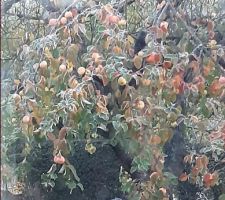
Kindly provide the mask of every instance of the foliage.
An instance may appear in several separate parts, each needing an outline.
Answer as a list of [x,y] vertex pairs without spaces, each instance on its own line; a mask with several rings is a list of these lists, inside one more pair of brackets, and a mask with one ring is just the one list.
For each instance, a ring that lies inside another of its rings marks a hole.
[[[3,145],[2,150],[4,163],[10,165],[9,148],[18,138],[23,139],[25,144],[21,151],[23,159],[19,164],[25,167],[25,171],[29,169],[29,164],[25,159],[31,150],[33,142],[41,143],[46,140],[50,140],[53,144],[53,158],[54,162],[48,172],[42,175],[43,185],[47,187],[54,187],[56,178],[64,179],[66,185],[71,191],[76,188],[84,189],[76,172],[75,167],[70,164],[68,157],[74,150],[74,142],[83,139],[86,143],[85,150],[91,154],[95,153],[96,149],[94,145],[95,141],[101,141],[115,146],[120,145],[132,159],[131,167],[128,172],[122,169],[120,178],[122,185],[122,190],[128,195],[128,199],[169,199],[173,186],[181,182],[187,181],[207,188],[211,188],[220,183],[221,169],[214,170],[210,165],[210,158],[214,158],[218,162],[223,162],[225,136],[224,105],[225,87],[224,64],[220,64],[224,58],[224,44],[217,37],[217,31],[224,32],[220,27],[219,20],[215,19],[210,11],[197,17],[198,12],[188,4],[182,3],[173,4],[169,1],[146,2],[138,1],[130,5],[122,5],[118,2],[102,3],[81,1],[75,2],[73,6],[61,11],[59,17],[50,21],[47,27],[48,31],[43,36],[37,35],[22,50],[19,54],[23,67],[20,73],[13,78],[13,86],[9,95],[3,96],[2,109],[4,114],[3,123]],[[164,165],[166,156],[164,150],[165,145],[174,137],[174,131],[181,128],[186,131],[179,133],[186,141],[188,154],[184,158],[184,165],[188,165],[191,170],[185,171],[178,177],[174,176],[174,171],[166,169]],[[133,47],[135,43],[133,33],[141,23],[147,33],[145,40],[147,44],[141,51],[134,55]],[[131,175],[139,172],[147,174],[144,178],[137,179]],[[145,5],[143,16],[140,16],[140,10]]]

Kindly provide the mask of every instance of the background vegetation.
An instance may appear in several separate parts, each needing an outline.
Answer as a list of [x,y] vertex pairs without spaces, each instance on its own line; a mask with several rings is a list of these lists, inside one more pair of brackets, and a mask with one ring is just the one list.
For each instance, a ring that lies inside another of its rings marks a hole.
[[72,198],[74,193],[81,199],[111,199],[117,197],[130,200],[137,199],[145,200],[150,199],[216,199],[223,200],[225,196],[225,155],[224,151],[225,133],[225,38],[224,1],[177,0],[169,1],[158,0],[152,1],[133,0],[119,1],[49,1],[45,0],[33,1],[7,1],[2,4],[2,47],[1,51],[2,93],[2,190],[8,191],[15,197],[29,199],[35,192],[39,192],[39,199],[54,199],[56,194],[58,198]]

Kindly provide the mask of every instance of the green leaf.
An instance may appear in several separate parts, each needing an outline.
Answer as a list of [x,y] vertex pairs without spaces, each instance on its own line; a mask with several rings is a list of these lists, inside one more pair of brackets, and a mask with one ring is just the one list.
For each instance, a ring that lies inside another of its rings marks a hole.
[[55,182],[53,181],[49,181],[48,184],[49,185],[53,188],[55,186]]
[[52,54],[54,58],[58,58],[59,56],[59,50],[58,49],[54,49],[52,52]]
[[73,189],[74,189],[78,186],[77,185],[74,181],[67,181],[66,184],[67,186],[70,190],[70,195],[72,193]]
[[166,184],[169,185],[177,185],[178,184],[178,180],[176,176],[169,172],[165,172],[164,175],[165,177],[166,175],[167,179],[166,182],[167,180]]
[[219,200],[225,200],[225,194],[223,194],[219,196]]
[[84,188],[82,184],[80,183],[78,183],[77,186],[79,186],[82,192],[83,190],[84,192]]
[[114,128],[116,131],[117,132],[119,132],[121,129],[121,123],[117,121],[113,121],[112,123]]
[[75,179],[79,182],[80,182],[80,179],[77,174],[76,170],[73,165],[68,165],[67,167],[70,169],[73,174]]
[[128,125],[126,123],[122,123],[120,124],[122,128],[125,133],[128,131]]
[[58,176],[57,175],[57,174],[51,173],[50,175],[49,173],[49,177],[53,180],[56,180]]

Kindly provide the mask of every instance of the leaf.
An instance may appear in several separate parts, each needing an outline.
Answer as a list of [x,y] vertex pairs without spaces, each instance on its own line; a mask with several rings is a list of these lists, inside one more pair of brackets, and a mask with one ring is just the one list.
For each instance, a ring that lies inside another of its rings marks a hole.
[[127,41],[132,44],[134,44],[134,38],[129,35],[127,37]]
[[58,173],[63,173],[65,170],[65,166],[63,164]]
[[135,69],[140,69],[142,67],[142,63],[143,59],[142,56],[135,55],[134,60],[133,58],[134,66],[137,68]]
[[59,56],[59,50],[58,49],[54,49],[52,52],[52,54],[54,58],[58,58]]
[[50,173],[54,173],[56,170],[57,169],[56,164],[53,164],[47,173],[50,174]]
[[67,167],[70,169],[73,174],[75,179],[79,182],[80,182],[80,179],[77,174],[76,170],[73,165],[69,164]]
[[219,200],[225,200],[225,194],[221,194],[219,197]]
[[88,105],[91,105],[92,103],[83,98],[81,99],[82,101],[83,102]]
[[65,127],[64,127],[60,129],[59,133],[58,138],[61,140],[65,139],[66,133],[67,135],[67,130],[69,130]]
[[50,141],[54,141],[56,138],[54,134],[52,133],[47,133],[47,136]]
[[107,125],[101,124],[97,127],[97,128],[101,129],[105,131],[108,131],[107,127],[105,126]]
[[208,20],[207,27],[208,32],[213,31],[215,25],[213,21],[212,20]]
[[48,184],[49,185],[53,188],[55,186],[55,182],[53,181],[49,181]]
[[117,131],[115,132],[119,132],[121,130],[121,126],[120,122],[116,121],[114,121],[112,122],[114,129]]
[[79,27],[80,31],[85,35],[86,35],[86,31],[85,24],[81,24],[80,22]]
[[128,125],[125,123],[121,123],[121,126],[125,134],[128,130]]
[[76,182],[72,181],[67,181],[66,184],[67,186],[70,190],[70,195],[72,193],[73,189],[75,189],[77,185]]
[[165,172],[164,174],[167,178],[170,185],[177,185],[178,184],[177,177],[171,173],[169,172]]
[[82,184],[80,183],[78,183],[77,186],[79,186],[82,192],[83,190],[84,192],[84,188]]

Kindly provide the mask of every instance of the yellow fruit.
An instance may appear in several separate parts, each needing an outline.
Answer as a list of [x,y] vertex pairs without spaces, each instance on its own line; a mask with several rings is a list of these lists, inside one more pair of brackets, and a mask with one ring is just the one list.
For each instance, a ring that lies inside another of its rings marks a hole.
[[39,68],[43,68],[41,69],[47,68],[47,62],[46,61],[42,61],[39,66],[41,67]]
[[82,76],[83,75],[85,74],[86,70],[84,67],[80,67],[77,69],[77,73]]
[[118,79],[118,84],[121,86],[123,86],[127,84],[127,82],[125,78],[121,77]]

